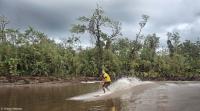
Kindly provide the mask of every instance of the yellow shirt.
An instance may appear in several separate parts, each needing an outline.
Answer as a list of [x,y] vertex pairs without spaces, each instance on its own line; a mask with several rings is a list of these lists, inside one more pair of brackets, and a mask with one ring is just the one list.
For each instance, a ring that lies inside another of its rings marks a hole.
[[111,82],[110,76],[106,73],[104,71],[103,78],[104,76],[104,81],[107,82]]

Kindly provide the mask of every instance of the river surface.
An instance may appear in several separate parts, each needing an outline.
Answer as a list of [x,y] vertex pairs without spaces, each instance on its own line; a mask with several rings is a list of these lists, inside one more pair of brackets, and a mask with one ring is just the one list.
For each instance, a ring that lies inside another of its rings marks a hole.
[[[94,92],[98,90],[100,91],[97,93],[103,93],[99,89],[99,83],[85,83],[75,84],[64,86],[47,86],[15,87],[0,87],[0,111],[200,111],[200,82],[152,82],[144,84],[138,84],[134,86],[129,85],[121,86],[120,85],[126,83],[120,82],[114,84],[111,89],[115,89],[116,90],[107,96],[100,98],[96,100],[90,100],[87,98],[84,100],[77,100],[69,99],[75,97],[79,97],[84,94]],[[127,89],[123,89],[123,87],[132,87]],[[129,82],[133,84],[137,82]],[[143,81],[139,83],[144,83]],[[117,86],[121,87],[116,88]]]

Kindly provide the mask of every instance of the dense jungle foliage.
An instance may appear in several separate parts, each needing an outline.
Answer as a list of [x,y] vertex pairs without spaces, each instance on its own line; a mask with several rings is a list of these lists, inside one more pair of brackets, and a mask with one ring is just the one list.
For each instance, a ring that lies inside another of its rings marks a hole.
[[[142,19],[139,23],[138,28],[138,33],[132,37],[124,37],[121,32],[121,23],[113,20],[106,16],[101,8],[97,7],[91,15],[92,16],[87,16],[79,17],[78,23],[73,25],[71,29],[72,36],[67,38],[61,42],[55,42],[55,40],[51,39],[45,34],[32,27],[28,27],[25,31],[20,31],[19,29],[7,28],[9,21],[6,17],[0,15],[0,76],[54,76],[58,77],[79,76],[89,76],[98,77],[103,67],[107,72],[111,74],[112,78],[116,78],[124,76],[134,76],[143,79],[156,79],[161,78],[167,80],[176,78],[193,79],[200,76],[200,41],[198,40],[194,42],[189,40],[181,41],[181,35],[177,32],[165,32],[168,39],[166,42],[166,47],[161,47],[159,39],[155,32],[143,36],[142,31],[148,23],[149,16],[145,15],[142,15]],[[88,33],[89,37],[84,39],[93,39],[95,42],[93,47],[82,47],[81,45],[80,37],[84,37],[83,33]],[[134,38],[131,40],[127,38]]]

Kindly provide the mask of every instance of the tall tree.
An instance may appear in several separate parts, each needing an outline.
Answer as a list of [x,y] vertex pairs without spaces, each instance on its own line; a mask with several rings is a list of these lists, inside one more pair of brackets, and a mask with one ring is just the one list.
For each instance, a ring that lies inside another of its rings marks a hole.
[[149,16],[147,15],[142,15],[142,21],[139,22],[139,26],[140,26],[138,33],[136,35],[136,39],[134,41],[134,45],[131,50],[130,57],[130,59],[134,59],[137,51],[141,48],[141,43],[140,45],[139,38],[140,40],[143,36],[141,33],[143,28],[144,28],[149,18]]
[[168,38],[167,43],[169,51],[170,57],[171,57],[175,54],[173,53],[177,53],[178,49],[178,46],[180,42],[180,36],[178,32],[171,32],[173,33],[169,32],[167,34]]
[[[79,18],[78,20],[82,22],[79,24],[74,25],[71,30],[71,32],[76,33],[83,33],[87,31],[89,32],[89,33],[96,41],[97,55],[96,53],[97,59],[98,74],[100,75],[102,70],[103,60],[103,41],[106,37],[109,41],[108,43],[115,37],[120,33],[119,22],[115,22],[111,20],[111,19],[104,15],[104,11],[98,5],[97,7],[93,13],[92,16],[88,17],[84,16],[80,17]],[[111,35],[102,29],[107,29],[105,28],[110,28],[111,30]]]
[[7,18],[4,16],[0,16],[0,40],[1,42],[5,42],[6,41],[6,37],[5,32],[6,26],[9,22]]
[[154,59],[155,54],[156,56],[156,49],[159,45],[159,37],[156,36],[156,34],[151,34],[153,35],[148,35],[146,38],[144,42],[143,50],[142,53],[143,51],[142,55],[144,58],[145,59],[149,58],[147,59],[150,60],[152,62]]

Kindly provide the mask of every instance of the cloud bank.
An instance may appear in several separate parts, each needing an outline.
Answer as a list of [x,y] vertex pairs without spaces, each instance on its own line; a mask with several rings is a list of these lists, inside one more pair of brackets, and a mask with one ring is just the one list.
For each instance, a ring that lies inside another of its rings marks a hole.
[[[146,26],[143,31],[143,34],[149,34],[156,33],[160,38],[161,45],[166,45],[166,33],[169,32],[175,31],[179,32],[182,38],[180,39],[184,40],[188,39],[194,41],[198,40],[200,33],[200,0],[169,0],[165,1],[161,0],[72,0],[34,0],[0,0],[0,15],[6,16],[10,21],[9,27],[19,28],[23,30],[27,28],[28,26],[32,26],[41,31],[44,32],[50,36],[59,39],[66,37],[70,35],[69,29],[70,29],[72,24],[76,23],[77,18],[81,16],[90,16],[97,4],[98,3],[104,10],[106,15],[113,19],[122,22],[122,32],[124,36],[129,38],[133,40],[134,39],[139,27],[138,23],[141,19],[141,14],[146,14],[150,16],[150,18]],[[84,40],[86,44],[88,40]],[[89,36],[87,39],[89,40]]]

